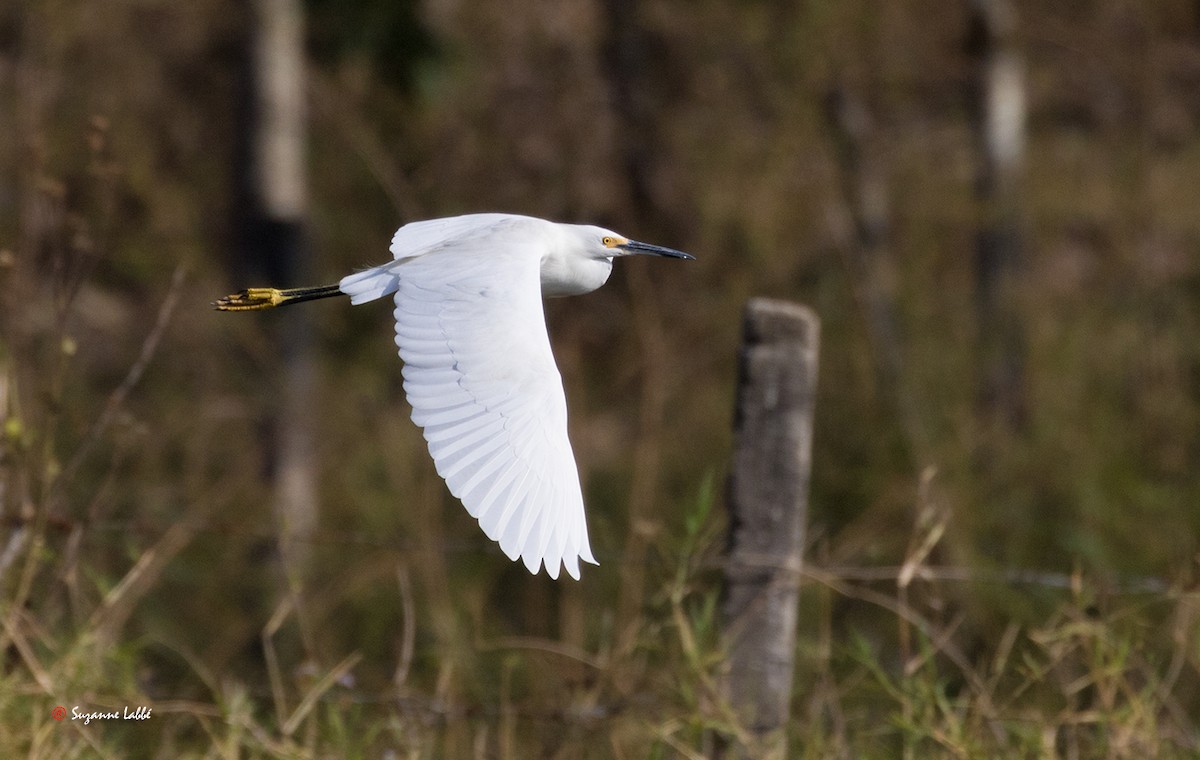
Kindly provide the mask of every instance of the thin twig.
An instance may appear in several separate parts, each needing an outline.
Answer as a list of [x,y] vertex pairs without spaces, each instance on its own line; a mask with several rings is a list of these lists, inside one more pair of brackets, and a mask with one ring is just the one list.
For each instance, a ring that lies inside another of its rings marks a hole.
[[102,647],[115,640],[117,633],[128,618],[137,602],[149,589],[170,560],[176,556],[190,541],[195,534],[195,523],[189,519],[171,526],[154,545],[142,553],[134,565],[114,588],[106,594],[102,604],[92,613],[86,629],[94,631]]
[[274,647],[273,638],[293,609],[292,597],[284,595],[263,630],[261,636],[275,710],[276,715],[281,716],[286,715],[286,696],[277,655]]
[[548,639],[526,636],[508,636],[499,638],[489,642],[482,642],[477,645],[480,650],[519,649],[544,652],[571,659],[598,670],[603,670],[605,666],[604,661],[582,649]]
[[[911,579],[929,582],[993,583],[1038,586],[1055,589],[1070,590],[1073,586],[1072,574],[1017,568],[998,568],[993,570],[950,566],[921,566],[912,572]],[[865,582],[878,581],[895,582],[904,570],[903,566],[884,566],[870,567],[835,565],[818,569],[822,574],[844,580]],[[1110,580],[1111,586],[1107,590],[1113,593],[1134,594],[1166,594],[1172,592],[1172,585],[1164,579],[1151,576],[1126,576]]]
[[877,605],[901,617],[920,630],[937,651],[942,651],[960,670],[978,696],[983,700],[990,714],[994,714],[986,683],[977,673],[963,652],[949,640],[943,640],[930,622],[910,609],[903,607],[890,597],[867,588],[852,586],[846,583],[842,579],[811,568],[804,568],[802,572],[807,577],[829,587],[843,596],[860,599]]
[[48,672],[41,664],[29,643],[19,629],[15,619],[18,611],[13,609],[12,614],[3,616],[3,625],[8,638],[16,649],[35,680],[45,693],[52,696],[57,692],[53,681]]
[[399,661],[393,677],[393,683],[397,689],[402,688],[406,681],[410,670],[415,648],[415,634],[416,630],[415,605],[413,598],[412,585],[407,567],[402,563],[397,562],[396,569],[397,580],[401,604],[402,624],[402,631]]
[[[322,75],[315,67],[309,82],[310,101],[315,105],[317,116],[328,118],[335,128],[358,155],[378,185],[388,197],[392,206],[401,217],[408,220],[422,218],[424,212],[411,183],[402,171],[398,171],[395,165],[393,152],[383,144],[379,137],[361,117],[362,109],[357,107],[345,108],[344,104],[346,99],[339,84],[334,78]],[[341,103],[342,105],[328,106],[332,103]]]
[[132,391],[140,381],[155,353],[179,299],[186,276],[186,267],[181,264],[176,267],[166,296],[158,312],[155,323],[143,342],[139,356],[131,366],[123,380],[110,395],[101,413],[91,427],[60,477],[55,482],[56,491],[63,483],[68,483],[106,431]]
[[282,730],[285,735],[290,737],[296,731],[312,709],[326,692],[340,681],[359,661],[362,657],[361,653],[355,652],[345,658],[316,683],[306,694],[294,712],[283,725]]

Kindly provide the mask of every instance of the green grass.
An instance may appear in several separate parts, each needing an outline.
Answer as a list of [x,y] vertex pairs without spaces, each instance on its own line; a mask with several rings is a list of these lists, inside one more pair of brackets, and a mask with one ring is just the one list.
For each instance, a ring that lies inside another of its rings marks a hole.
[[[745,734],[720,694],[721,662],[715,576],[692,556],[679,556],[679,573],[654,594],[637,622],[631,645],[604,642],[597,651],[576,652],[554,639],[514,639],[476,652],[477,671],[459,677],[478,682],[469,694],[451,695],[435,686],[365,689],[346,675],[376,666],[353,652],[330,668],[281,659],[269,686],[258,679],[214,676],[203,663],[177,651],[206,690],[194,698],[164,699],[138,677],[159,642],[118,636],[114,642],[104,631],[103,610],[117,607],[120,583],[101,598],[88,623],[73,626],[37,618],[36,608],[6,606],[3,640],[10,661],[0,688],[0,753],[34,758],[107,757],[255,758],[388,757],[707,757],[716,742]],[[894,602],[893,610],[829,591],[829,578],[814,570],[804,598],[827,596],[802,623],[789,735],[793,756],[819,758],[1194,757],[1200,748],[1196,722],[1196,677],[1200,640],[1197,595],[1185,592],[1110,598],[1103,613],[1081,592],[1061,594],[1033,626],[1012,622],[997,640],[967,633],[973,622],[961,612],[942,624],[932,622],[934,610]],[[149,720],[54,721],[50,712],[56,704],[89,712],[152,707]],[[876,626],[847,626],[839,618],[857,613],[872,616]],[[574,679],[546,672],[570,666],[578,670]]]

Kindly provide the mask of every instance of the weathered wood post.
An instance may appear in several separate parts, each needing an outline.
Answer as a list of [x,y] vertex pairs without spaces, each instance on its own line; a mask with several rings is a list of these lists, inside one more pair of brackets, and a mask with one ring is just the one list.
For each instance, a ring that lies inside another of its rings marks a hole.
[[794,303],[754,298],[746,307],[735,412],[733,461],[728,490],[730,527],[723,621],[728,652],[726,686],[728,699],[747,734],[730,748],[737,757],[780,758],[787,756],[786,728],[792,684],[798,597],[811,462],[813,421],[819,345],[819,320],[810,309]]

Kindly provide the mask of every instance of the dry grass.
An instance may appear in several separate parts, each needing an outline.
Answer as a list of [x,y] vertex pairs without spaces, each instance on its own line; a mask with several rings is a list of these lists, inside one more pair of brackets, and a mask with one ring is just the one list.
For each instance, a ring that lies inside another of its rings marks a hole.
[[[616,597],[586,614],[584,644],[553,636],[493,636],[472,628],[458,603],[417,595],[406,564],[366,575],[389,588],[380,597],[403,617],[389,663],[365,661],[362,651],[348,650],[327,665],[293,640],[300,616],[318,627],[337,625],[335,597],[359,595],[362,585],[334,582],[306,596],[314,608],[300,611],[288,594],[265,619],[257,640],[265,671],[216,673],[207,658],[179,647],[172,652],[187,672],[185,697],[174,698],[153,679],[168,641],[134,633],[129,618],[166,579],[173,558],[206,527],[195,512],[131,552],[123,575],[109,578],[73,550],[86,526],[56,532],[45,502],[34,499],[19,529],[11,533],[0,645],[9,655],[0,691],[0,755],[36,758],[108,757],[185,758],[580,758],[709,758],[719,742],[746,736],[722,697],[716,548],[721,531],[711,480],[702,487],[673,544],[660,540],[642,570],[651,580],[646,601],[630,619],[615,620]],[[944,531],[944,520],[925,518],[915,526],[908,556],[894,568],[808,568],[790,738],[794,756],[820,758],[1088,758],[1195,757],[1200,737],[1194,717],[1200,704],[1200,595],[1180,589],[1104,593],[1087,578],[1005,577],[927,565]],[[998,625],[969,604],[973,586],[1020,582],[1039,597],[1039,615]],[[100,712],[152,707],[147,721],[52,719],[55,705]],[[5,484],[35,481],[34,458],[9,457]],[[394,666],[390,684],[372,680],[370,672]],[[30,492],[55,494],[53,482]]]
[[[824,350],[815,449],[810,560],[804,581],[789,739],[793,756],[817,758],[1107,758],[1200,757],[1200,599],[1194,589],[1200,461],[1195,187],[1200,176],[1192,6],[1167,3],[1137,23],[1136,3],[1024,4],[1031,103],[1027,189],[1029,426],[982,476],[970,460],[980,441],[972,400],[975,343],[971,132],[960,102],[964,20],[929,3],[871,3],[647,5],[639,23],[658,49],[638,86],[658,115],[644,135],[653,210],[631,210],[619,117],[609,98],[599,20],[580,6],[547,24],[543,5],[467,5],[436,20],[447,51],[419,72],[418,96],[398,96],[358,57],[313,69],[312,232],[324,275],[371,263],[399,220],[492,207],[671,231],[663,242],[702,254],[695,267],[666,276],[632,261],[599,293],[548,309],[601,562],[580,584],[552,584],[509,565],[444,492],[403,403],[386,311],[317,309],[320,396],[313,409],[322,512],[301,583],[285,576],[265,477],[277,349],[262,322],[211,316],[207,302],[233,287],[218,274],[235,138],[236,56],[244,4],[230,2],[73,4],[26,1],[0,11],[0,127],[0,424],[0,758],[694,758],[746,734],[721,696],[719,472],[726,462],[738,311],[749,293],[806,299],[822,314]],[[890,388],[855,298],[857,275],[837,261],[847,213],[819,103],[839,86],[865,93],[876,113],[903,365]],[[153,708],[149,720],[53,720],[54,706],[93,711]]]

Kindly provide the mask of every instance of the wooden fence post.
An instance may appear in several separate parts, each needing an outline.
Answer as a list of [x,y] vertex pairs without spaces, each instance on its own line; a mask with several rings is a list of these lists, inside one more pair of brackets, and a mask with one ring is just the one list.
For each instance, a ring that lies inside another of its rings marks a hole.
[[820,321],[810,309],[794,303],[756,298],[747,304],[736,399],[733,461],[728,490],[730,527],[723,616],[728,670],[725,683],[728,698],[745,732],[731,749],[739,757],[780,758],[787,756],[786,729],[792,684],[798,596],[810,472]]

